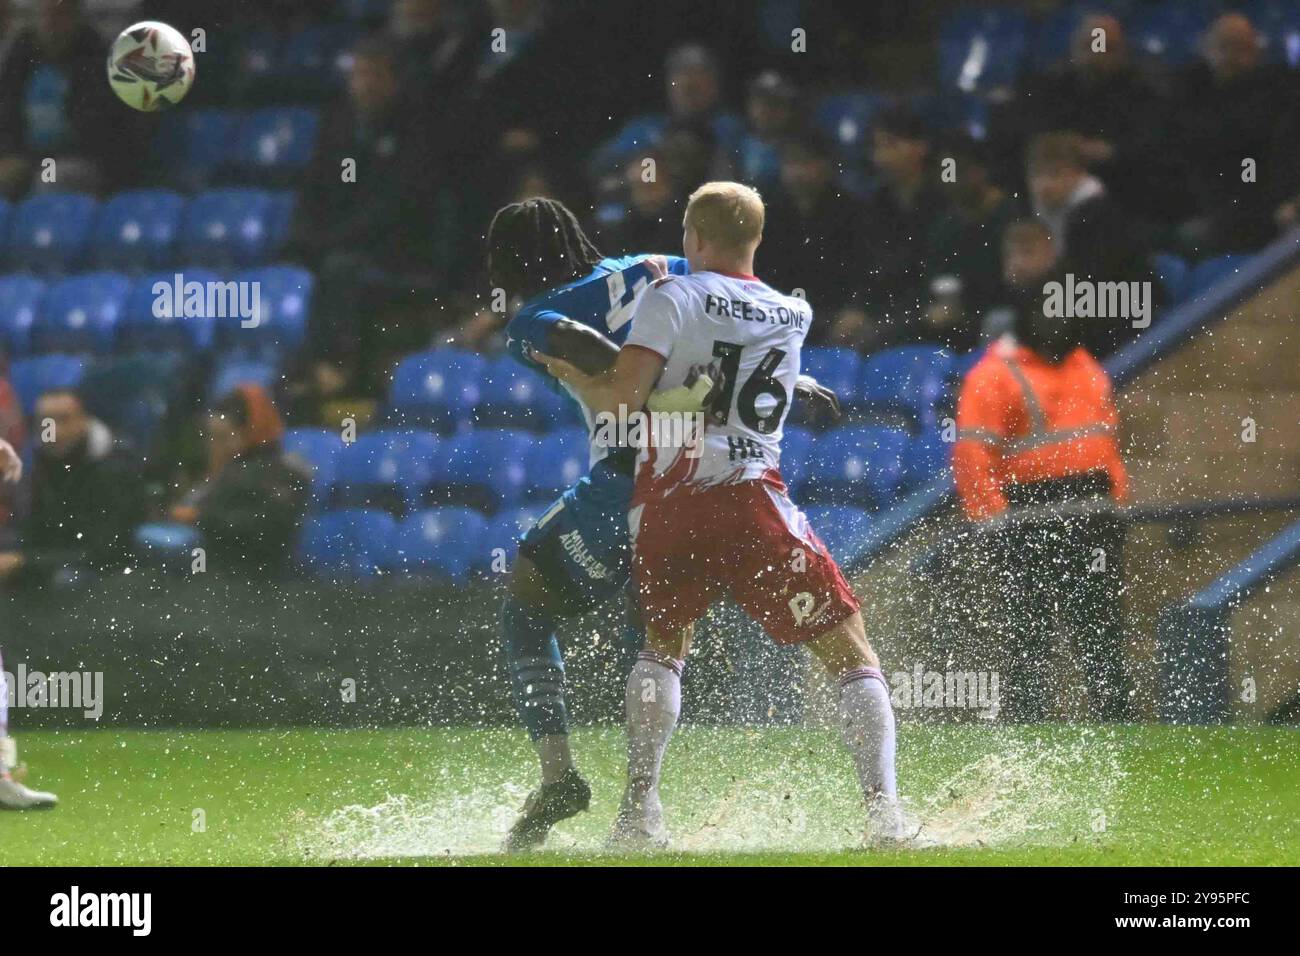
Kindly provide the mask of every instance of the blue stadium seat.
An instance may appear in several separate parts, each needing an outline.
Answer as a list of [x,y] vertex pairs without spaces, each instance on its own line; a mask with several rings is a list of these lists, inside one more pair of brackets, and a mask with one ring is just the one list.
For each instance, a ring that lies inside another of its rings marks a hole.
[[431,508],[412,513],[400,523],[396,546],[390,554],[393,560],[392,570],[404,573],[430,573],[456,581],[464,581],[475,567],[486,564],[492,546],[488,521],[478,512],[469,508],[452,506]]
[[935,346],[916,345],[891,348],[868,357],[863,363],[858,391],[855,403],[880,413],[901,413],[915,423],[925,425],[934,422],[935,408],[941,401],[946,390],[953,359],[951,354]]
[[239,314],[217,318],[217,347],[255,350],[264,347],[285,351],[296,349],[304,341],[314,287],[314,276],[305,269],[293,266],[272,266],[240,272],[233,279],[249,290],[249,297],[256,289],[259,310],[253,318],[258,324],[246,328]]
[[967,374],[984,356],[986,349],[982,347],[978,347],[967,352],[954,356],[947,379],[949,388],[955,391],[959,389]]
[[46,293],[46,282],[32,276],[14,275],[0,278],[0,349],[12,356],[26,355],[30,348],[30,334]]
[[229,166],[262,181],[268,172],[276,170],[291,172],[307,165],[313,154],[319,126],[319,116],[314,110],[297,107],[273,107],[255,111],[247,116],[240,125],[232,151],[228,155],[226,161]]
[[869,534],[873,518],[872,514],[861,508],[847,505],[821,505],[802,509],[812,529],[823,542],[838,563],[846,562]]
[[530,499],[553,499],[587,473],[590,459],[588,433],[582,428],[572,426],[553,430],[536,438],[525,459],[526,493]]
[[1170,302],[1176,304],[1184,298],[1190,271],[1188,263],[1182,257],[1169,253],[1158,253],[1151,258],[1157,276]]
[[13,210],[12,204],[8,200],[0,199],[0,239],[7,239],[9,231],[10,220]]
[[537,521],[548,509],[548,505],[536,503],[519,508],[503,511],[490,520],[488,533],[490,546],[489,555],[493,549],[502,548],[508,560],[513,561],[518,549],[519,540]]
[[518,427],[538,428],[542,425],[541,416],[546,401],[542,394],[550,388],[541,374],[524,366],[506,353],[488,359],[484,367],[478,402],[474,411],[475,425],[500,425]]
[[783,430],[779,471],[792,494],[800,482],[806,477],[816,436],[810,429],[788,424]]
[[1221,11],[1218,3],[1213,0],[1165,0],[1160,3],[1143,5],[1135,10],[1129,27],[1130,43],[1134,50],[1167,66],[1178,67],[1189,64],[1199,57],[1202,36],[1215,16]]
[[208,184],[214,171],[222,164],[233,143],[242,115],[236,111],[225,109],[187,109],[167,112],[160,118],[158,131],[152,148],[161,169],[168,179],[190,190],[202,188]]
[[290,189],[270,192],[271,199],[270,212],[270,247],[273,253],[280,249],[288,239],[298,195]]
[[185,201],[178,193],[162,190],[137,190],[117,194],[107,201],[100,210],[92,238],[91,259],[102,268],[135,271],[160,268],[168,264],[179,230]]
[[275,72],[283,47],[283,37],[275,30],[270,28],[242,30],[238,35],[237,67],[240,87],[247,89],[265,88],[272,85],[271,78]]
[[17,360],[10,364],[9,378],[21,402],[24,414],[31,415],[41,394],[52,389],[75,388],[80,385],[85,371],[85,363],[81,358],[67,355],[47,355]]
[[856,393],[859,385],[862,359],[858,352],[851,347],[822,347],[806,348],[802,354],[801,371],[817,379],[821,384],[837,393],[843,400]]
[[1243,10],[1260,33],[1264,57],[1270,62],[1286,65],[1293,68],[1300,64],[1300,4],[1292,0],[1248,0]]
[[220,267],[248,267],[258,264],[266,254],[269,245],[272,207],[270,195],[264,191],[249,189],[218,189],[202,193],[192,200],[186,210],[182,225],[180,250],[185,259],[204,265]]
[[919,487],[940,475],[950,468],[953,443],[943,440],[941,431],[934,429],[925,429],[913,441],[906,461],[903,485],[908,490]]
[[1013,85],[1018,75],[1028,47],[1029,21],[1022,11],[1006,8],[972,8],[959,11],[950,16],[940,32],[938,43],[940,82],[943,87],[954,88],[970,93],[982,92]]
[[282,441],[283,452],[299,459],[312,475],[312,494],[317,503],[322,503],[330,488],[336,480],[338,455],[345,446],[340,432],[321,428],[300,427],[287,430]]
[[1218,283],[1234,275],[1245,262],[1251,257],[1246,254],[1229,254],[1198,262],[1191,270],[1185,282],[1184,297],[1188,299],[1195,298]]
[[[218,273],[199,267],[191,267],[145,275],[134,282],[128,295],[118,333],[119,346],[126,349],[145,351],[174,351],[189,352],[206,351],[214,345],[216,321],[206,301],[208,284],[222,281]],[[186,286],[204,290],[201,314],[188,315]],[[180,291],[179,309],[176,299],[177,278],[178,274]]]
[[131,282],[126,276],[113,272],[96,272],[83,274],[62,280],[50,286],[40,313],[31,329],[31,349],[36,352],[83,352],[106,353],[113,351],[117,326],[123,313]]
[[328,495],[330,508],[344,508],[362,506],[385,509],[396,514],[404,514],[419,501],[431,481],[439,458],[446,454],[434,434],[410,429],[393,429],[362,436],[336,453],[334,479]]
[[400,362],[395,371],[390,394],[390,411],[396,420],[409,425],[426,425],[449,433],[471,422],[473,410],[479,401],[481,384],[486,363],[481,355],[463,350],[447,348],[412,355]]
[[912,441],[905,431],[884,426],[858,425],[837,428],[823,434],[816,441],[808,474],[799,487],[798,500],[817,503],[886,507],[895,499],[905,476],[905,464]]
[[218,400],[239,385],[248,384],[257,385],[269,391],[273,391],[279,379],[279,374],[274,364],[269,362],[232,359],[219,364],[212,377],[209,392],[210,400]]
[[20,203],[11,216],[8,246],[8,262],[12,268],[43,273],[62,273],[77,268],[83,261],[99,204],[92,196],[72,193],[50,193],[31,197]]
[[529,433],[510,429],[482,429],[460,433],[446,442],[435,464],[433,477],[426,498],[426,503],[467,505],[487,514],[517,507],[522,503],[527,482],[525,463],[533,438]]
[[277,82],[295,96],[308,97],[323,97],[336,90],[342,83],[346,74],[345,52],[357,40],[357,29],[350,24],[331,24],[303,26],[290,34],[277,64]]
[[370,577],[382,572],[387,550],[396,537],[398,526],[393,516],[383,511],[367,509],[350,509],[309,516],[304,524],[299,549],[300,558],[306,570],[317,576]]
[[851,91],[827,95],[821,98],[816,106],[815,117],[817,123],[845,152],[859,153],[865,145],[872,121],[878,112],[889,103],[888,96],[864,91]]

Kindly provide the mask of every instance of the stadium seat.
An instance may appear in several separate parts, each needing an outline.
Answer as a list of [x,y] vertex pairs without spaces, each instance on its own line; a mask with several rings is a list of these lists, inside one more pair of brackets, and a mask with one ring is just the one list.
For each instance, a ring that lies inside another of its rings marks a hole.
[[900,414],[916,425],[933,424],[936,406],[941,402],[946,390],[953,359],[951,354],[935,346],[915,345],[894,347],[870,356],[863,362],[855,404],[879,414]]
[[296,107],[258,109],[245,117],[240,126],[232,149],[226,159],[226,165],[240,177],[263,184],[278,176],[282,180],[278,185],[290,185],[294,176],[309,163],[314,150],[320,118],[314,110]]
[[109,353],[114,349],[116,329],[122,315],[131,283],[127,277],[115,272],[95,272],[64,279],[50,286],[43,305],[31,329],[30,345],[33,352]]
[[1188,299],[1195,298],[1218,283],[1234,275],[1251,256],[1244,254],[1229,254],[1198,262],[1190,271],[1185,282],[1184,298]]
[[983,357],[986,350],[980,347],[958,355],[954,356],[947,378],[949,387],[955,391],[959,389],[967,374]]
[[233,359],[220,363],[213,375],[209,390],[209,398],[214,401],[218,400],[238,386],[244,384],[253,384],[269,391],[274,390],[280,376],[274,364],[268,362]]
[[906,432],[885,426],[858,425],[841,427],[824,433],[815,442],[807,475],[799,486],[798,500],[815,503],[885,507],[894,501],[905,476],[905,464],[911,441]]
[[20,203],[11,216],[8,246],[8,262],[12,268],[40,273],[63,273],[75,269],[83,262],[99,204],[92,196],[73,193],[51,193],[31,197]]
[[417,503],[429,485],[439,458],[446,454],[434,434],[410,429],[393,429],[362,436],[335,453],[334,478],[327,497],[331,508],[367,507],[384,509],[395,514],[405,514]]
[[433,505],[466,505],[488,514],[517,507],[522,503],[527,482],[525,465],[534,437],[528,433],[511,429],[482,429],[460,433],[446,442],[434,466],[433,477],[425,496],[426,503]]
[[85,371],[85,363],[81,358],[67,355],[46,355],[17,360],[10,364],[9,376],[12,384],[20,399],[24,413],[30,416],[33,412],[37,401],[44,392],[54,389],[75,388],[80,385]]
[[387,550],[396,537],[398,526],[393,516],[384,511],[365,509],[350,509],[309,516],[305,522],[300,540],[299,555],[305,569],[316,576],[369,577],[382,572]]
[[856,153],[863,149],[873,117],[888,103],[888,96],[864,91],[852,91],[823,96],[817,105],[815,115],[816,122],[845,152]]
[[218,189],[202,193],[192,200],[186,210],[182,223],[180,251],[187,261],[215,267],[248,267],[258,264],[266,254],[270,238],[271,196],[266,192],[249,189]]
[[1212,0],[1164,0],[1164,2],[1141,6],[1134,11],[1130,26],[1131,46],[1142,54],[1169,67],[1180,67],[1190,64],[1199,57],[1201,39],[1212,20],[1220,11],[1217,3]]
[[542,394],[550,389],[542,374],[525,367],[509,355],[504,353],[487,360],[484,366],[478,401],[474,411],[474,423],[479,426],[501,425],[515,427],[540,428],[546,401]]
[[926,429],[913,440],[905,464],[903,486],[907,491],[921,486],[945,472],[950,466],[953,443],[944,441],[940,430]]
[[30,346],[30,333],[46,293],[46,284],[43,280],[29,276],[14,275],[0,278],[0,349],[12,356],[20,356],[28,353]]
[[812,529],[823,542],[838,563],[846,562],[867,537],[870,531],[873,515],[861,508],[845,505],[815,506],[802,509]]
[[339,88],[346,74],[344,68],[348,62],[344,55],[357,39],[357,29],[349,24],[331,24],[303,26],[290,34],[276,66],[276,83],[293,99],[307,98],[314,99],[326,97]]
[[1170,302],[1175,304],[1183,300],[1186,294],[1190,270],[1188,263],[1182,257],[1169,253],[1158,253],[1152,257],[1152,264],[1159,280]]
[[140,453],[148,454],[163,422],[179,395],[189,393],[190,387],[181,357],[153,354],[98,356],[87,368],[79,386],[87,406],[112,429],[114,435]]
[[100,268],[133,271],[162,268],[171,261],[172,248],[178,234],[185,201],[178,193],[162,190],[137,190],[117,194],[107,201],[100,210],[91,242],[91,258]]
[[779,472],[793,495],[796,487],[806,477],[815,440],[815,435],[810,429],[788,424],[783,431]]
[[478,512],[470,508],[453,506],[431,508],[413,513],[400,523],[395,548],[390,553],[393,559],[392,570],[404,573],[431,573],[457,581],[463,581],[476,566],[483,565],[492,545],[488,521]]
[[221,165],[230,149],[242,116],[239,112],[226,109],[187,109],[167,112],[160,118],[159,129],[152,146],[156,164],[167,179],[188,190],[202,189],[210,182],[213,171]]
[[823,385],[844,397],[852,396],[858,390],[862,358],[855,349],[844,347],[823,347],[806,348],[802,354],[801,371],[815,378]]
[[[206,292],[210,284],[222,281],[217,273],[197,266],[150,274],[138,279],[132,284],[118,330],[118,347],[143,351],[172,351],[197,352],[209,350],[214,344],[216,320],[208,306]],[[188,315],[186,286],[192,283],[205,291],[199,314]],[[178,309],[176,287],[180,276],[180,300]]]
[[1022,11],[1004,8],[972,8],[959,11],[949,16],[939,35],[938,50],[941,87],[958,89],[968,93],[983,92],[1013,85],[1018,75],[1028,47],[1029,20]]
[[244,288],[249,289],[249,301],[257,313],[247,321],[256,321],[256,325],[246,327],[240,315],[232,314],[215,319],[218,348],[255,350],[266,347],[276,350],[289,351],[298,348],[305,338],[315,279],[306,269],[293,266],[272,266],[241,272],[232,278]]
[[285,453],[298,459],[312,475],[312,496],[316,504],[323,504],[326,496],[336,480],[338,456],[345,446],[340,432],[319,428],[300,427],[287,430],[281,443]]
[[270,238],[270,249],[273,254],[283,247],[289,236],[298,195],[290,190],[271,191],[271,201],[269,218]]
[[574,426],[550,431],[536,438],[529,450],[525,462],[526,494],[529,499],[553,499],[584,476],[588,471],[590,455],[587,430]]
[[1293,0],[1248,0],[1243,10],[1258,30],[1261,38],[1264,57],[1270,62],[1285,65],[1293,68],[1300,64],[1300,5]]
[[400,362],[395,371],[390,394],[390,413],[395,421],[408,425],[428,426],[449,433],[471,423],[473,410],[479,401],[481,383],[486,362],[481,355],[463,350],[447,348],[412,355]]

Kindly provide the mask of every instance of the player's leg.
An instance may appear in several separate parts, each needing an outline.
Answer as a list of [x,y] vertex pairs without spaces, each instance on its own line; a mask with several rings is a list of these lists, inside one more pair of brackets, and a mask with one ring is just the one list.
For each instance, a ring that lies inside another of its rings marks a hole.
[[664,754],[677,724],[681,708],[681,678],[694,631],[693,624],[684,629],[664,631],[648,625],[645,630],[645,641],[628,676],[625,692],[627,728],[627,783],[614,830],[613,843],[626,846],[647,845],[666,845],[667,840],[659,791],[659,782]]
[[16,748],[8,733],[8,690],[3,661],[0,659],[0,809],[11,810],[42,809],[54,806],[58,802],[54,794],[32,790],[12,778],[11,773],[16,763]]
[[808,642],[809,650],[837,681],[839,690],[838,710],[842,740],[851,755],[868,811],[874,838],[896,839],[908,835],[902,829],[904,823],[898,810],[895,765],[895,721],[889,690],[876,655],[866,637],[861,612],[856,612],[822,635]]

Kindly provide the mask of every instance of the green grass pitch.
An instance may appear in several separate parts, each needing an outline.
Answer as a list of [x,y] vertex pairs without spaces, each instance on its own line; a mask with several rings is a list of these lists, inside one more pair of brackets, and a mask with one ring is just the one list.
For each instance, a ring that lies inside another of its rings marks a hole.
[[587,728],[575,734],[575,751],[596,792],[592,811],[558,827],[547,852],[509,860],[495,850],[535,774],[533,758],[522,732],[466,729],[32,732],[18,738],[34,785],[58,791],[63,803],[51,812],[0,814],[0,864],[85,865],[633,863],[760,864],[1124,865],[1300,864],[1300,737],[1294,729],[1253,728],[941,726],[903,723],[899,731],[899,782],[937,847],[870,853],[855,848],[863,822],[849,763],[831,730],[683,727],[669,748],[663,790],[674,850],[641,857],[606,856],[600,850],[620,792],[622,733],[614,728]]

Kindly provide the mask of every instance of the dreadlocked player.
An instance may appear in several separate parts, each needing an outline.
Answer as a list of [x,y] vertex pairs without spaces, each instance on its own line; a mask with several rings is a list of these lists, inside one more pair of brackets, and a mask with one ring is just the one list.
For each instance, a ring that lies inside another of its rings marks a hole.
[[[569,745],[563,660],[555,632],[558,623],[623,592],[631,574],[627,516],[631,496],[636,448],[609,448],[595,439],[593,415],[578,401],[592,435],[590,473],[562,495],[522,538],[502,613],[503,644],[517,712],[534,743],[541,764],[541,786],[530,795],[504,846],[510,852],[539,846],[555,824],[588,808],[591,790],[574,765]],[[488,235],[489,281],[509,296],[526,300],[507,327],[507,349],[519,361],[549,378],[546,369],[532,359],[533,351],[563,358],[590,375],[611,367],[628,332],[637,298],[658,276],[687,273],[683,258],[645,255],[605,258],[587,238],[572,212],[556,199],[536,198],[505,206],[494,216]],[[701,411],[710,398],[682,386],[651,397],[650,406]],[[807,378],[798,392],[838,412],[835,396]],[[631,638],[639,645],[640,630]]]

